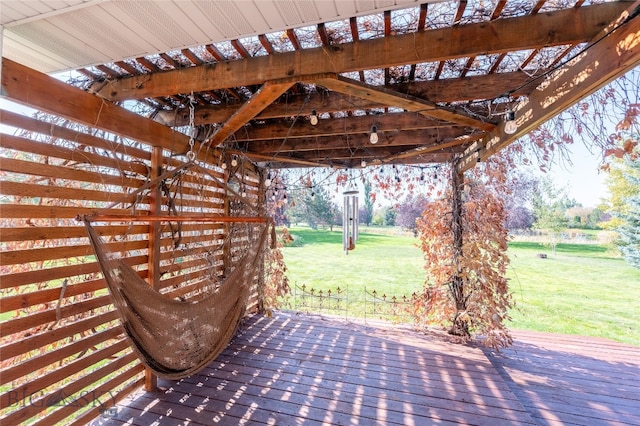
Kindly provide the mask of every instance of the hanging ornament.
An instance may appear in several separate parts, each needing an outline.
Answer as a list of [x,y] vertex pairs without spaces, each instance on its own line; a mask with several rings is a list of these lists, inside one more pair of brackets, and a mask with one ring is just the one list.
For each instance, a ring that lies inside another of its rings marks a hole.
[[354,189],[343,192],[344,199],[343,220],[343,248],[346,254],[355,248],[355,243],[358,238],[358,225],[359,221],[358,214],[358,191]]

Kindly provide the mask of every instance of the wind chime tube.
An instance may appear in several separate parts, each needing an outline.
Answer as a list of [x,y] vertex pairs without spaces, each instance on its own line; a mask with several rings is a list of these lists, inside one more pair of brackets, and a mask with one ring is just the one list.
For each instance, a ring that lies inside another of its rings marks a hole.
[[358,241],[359,227],[359,212],[358,205],[359,201],[357,196],[353,196],[353,205],[352,226],[353,245],[354,244]]
[[343,223],[343,248],[346,254],[355,248],[355,243],[358,237],[358,191],[354,190],[343,192],[344,198]]
[[342,225],[343,233],[343,249],[347,255],[348,253],[348,248],[349,226],[349,206],[348,197],[344,195],[343,204],[343,221]]

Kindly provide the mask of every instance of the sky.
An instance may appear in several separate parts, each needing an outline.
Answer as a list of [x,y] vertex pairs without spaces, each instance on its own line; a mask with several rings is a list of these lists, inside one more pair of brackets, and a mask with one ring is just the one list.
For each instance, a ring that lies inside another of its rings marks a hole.
[[[588,149],[580,142],[576,142],[568,148],[571,153],[572,162],[572,166],[567,166],[555,164],[551,166],[549,172],[545,174],[550,176],[556,188],[561,188],[566,187],[570,198],[574,199],[585,207],[597,207],[608,194],[607,188],[605,183],[606,173],[598,170],[602,161],[596,154],[590,153]],[[546,176],[542,172],[539,176]]]

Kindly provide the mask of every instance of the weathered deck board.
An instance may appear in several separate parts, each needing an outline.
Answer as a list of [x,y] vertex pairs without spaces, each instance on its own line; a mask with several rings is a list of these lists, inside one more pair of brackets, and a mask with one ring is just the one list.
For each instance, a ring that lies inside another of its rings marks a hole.
[[515,331],[515,345],[499,354],[487,352],[492,363],[503,376],[515,394],[540,425],[640,425],[640,348],[604,339],[522,331]]
[[193,424],[292,424],[371,425],[477,424],[482,425],[535,423],[481,349],[471,346],[451,344],[443,335],[423,335],[404,328],[386,329],[341,321],[282,313],[273,318],[257,316],[248,319],[227,349],[206,369],[197,375],[175,382],[159,381],[166,391],[151,393],[140,392],[123,402],[116,417],[110,424],[158,425],[186,423]]
[[640,349],[607,340],[517,331],[515,345],[499,354],[470,345],[453,344],[446,335],[417,333],[407,328],[348,323],[343,320],[280,313],[273,318],[258,316],[248,318],[225,351],[201,373],[178,381],[160,381],[163,391],[151,393],[138,392],[122,402],[116,417],[108,422],[99,418],[99,424],[166,425],[184,424],[373,425],[472,424],[476,425],[541,424],[611,425],[640,424]]

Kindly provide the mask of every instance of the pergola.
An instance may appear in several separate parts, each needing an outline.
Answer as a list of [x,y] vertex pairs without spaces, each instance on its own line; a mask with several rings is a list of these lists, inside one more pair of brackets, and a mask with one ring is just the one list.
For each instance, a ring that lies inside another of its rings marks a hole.
[[[390,1],[386,2],[309,1],[301,2],[165,2],[160,9],[154,3],[64,2],[59,4],[5,2],[3,13],[5,57],[46,73],[74,69],[87,78],[77,80],[78,86],[108,102],[139,101],[147,107],[143,111],[161,124],[172,127],[189,125],[189,102],[196,104],[193,124],[199,128],[198,139],[208,147],[242,155],[271,167],[330,167],[358,168],[363,164],[438,163],[462,156],[461,171],[473,166],[476,159],[484,159],[638,64],[635,34],[635,2],[540,1],[451,2]],[[504,128],[507,111],[514,111],[518,130],[507,133]],[[377,144],[370,143],[372,128],[380,135]],[[316,125],[310,124],[312,114],[319,118]],[[50,102],[56,102],[56,94],[49,93]]]
[[[402,0],[346,1],[339,0],[179,1],[148,2],[107,0],[3,1],[1,6],[2,42],[2,97],[51,115],[31,118],[3,109],[1,123],[22,132],[19,136],[2,133],[2,237],[2,393],[3,423],[41,418],[40,422],[70,421],[80,424],[97,415],[104,395],[120,400],[143,382],[143,368],[127,348],[94,261],[82,228],[72,223],[77,214],[90,214],[129,193],[129,201],[142,203],[137,212],[163,213],[161,188],[141,201],[133,191],[192,152],[221,180],[236,176],[258,208],[264,203],[265,170],[316,167],[354,169],[397,164],[430,165],[454,162],[459,175],[640,64],[640,1],[507,0],[442,2]],[[167,234],[157,225],[130,227],[121,225],[101,227],[102,234],[113,236],[126,231],[140,238],[121,243],[141,275],[153,282],[160,279]],[[206,178],[207,191],[219,195],[205,207],[211,212],[229,215],[229,200],[215,178]],[[52,402],[71,398],[95,404],[53,406],[23,403],[35,394]],[[163,289],[187,295],[194,284],[179,285],[165,277]],[[72,70],[68,84],[46,75]],[[229,229],[213,224],[209,231]],[[88,385],[93,390],[78,397]],[[192,228],[195,241],[200,230]]]

